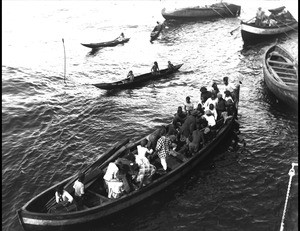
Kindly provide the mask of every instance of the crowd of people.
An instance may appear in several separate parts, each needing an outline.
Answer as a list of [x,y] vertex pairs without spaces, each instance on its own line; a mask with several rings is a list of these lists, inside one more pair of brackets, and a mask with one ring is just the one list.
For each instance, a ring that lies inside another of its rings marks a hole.
[[[135,150],[130,151],[121,158],[119,158],[109,164],[103,177],[108,198],[118,198],[142,187],[150,183],[156,172],[158,175],[167,173],[171,169],[168,165],[168,159],[170,155],[177,156],[182,156],[182,158],[188,158],[192,156],[213,139],[221,125],[226,123],[227,119],[233,116],[236,110],[234,102],[237,96],[235,93],[236,86],[229,82],[228,77],[223,77],[223,85],[219,89],[218,85],[214,82],[211,87],[200,87],[200,101],[196,104],[192,103],[190,96],[187,96],[184,104],[178,107],[177,111],[174,115],[172,122],[168,126],[163,126],[152,133],[142,140]],[[84,184],[84,174],[80,174],[74,184],[73,187],[75,191],[74,198],[75,202],[80,206],[84,198],[85,193]],[[73,199],[71,195],[60,187],[55,194],[57,203],[65,200],[72,204]]]

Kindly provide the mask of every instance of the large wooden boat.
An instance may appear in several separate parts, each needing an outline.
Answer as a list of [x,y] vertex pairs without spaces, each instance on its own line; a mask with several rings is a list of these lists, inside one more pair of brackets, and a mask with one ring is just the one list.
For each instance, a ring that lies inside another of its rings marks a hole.
[[168,69],[168,68],[160,70],[160,73],[155,75],[150,72],[150,73],[143,74],[141,75],[135,76],[133,81],[131,81],[127,78],[122,80],[110,83],[104,83],[92,84],[96,87],[107,90],[133,88],[141,85],[151,80],[155,80],[168,77],[172,74],[178,71],[179,69],[183,64],[177,64],[179,65],[175,65],[173,69]]
[[[149,183],[122,196],[116,199],[110,199],[104,187],[103,176],[109,163],[114,162],[117,158],[122,157],[130,152],[135,154],[137,146],[145,137],[139,140],[130,142],[118,149],[109,157],[97,162],[86,173],[85,190],[86,198],[83,205],[80,210],[74,211],[66,211],[55,214],[47,211],[54,211],[50,208],[57,205],[54,198],[55,189],[58,185],[62,185],[71,195],[75,194],[73,188],[68,186],[75,181],[67,179],[53,186],[36,196],[27,203],[18,211],[18,215],[20,222],[25,230],[70,230],[81,225],[87,225],[96,221],[100,223],[103,218],[111,217],[133,206],[146,199],[150,199],[154,195],[159,192],[163,193],[163,189],[173,184],[196,167],[208,156],[226,140],[230,137],[236,119],[237,111],[235,109],[234,115],[230,116],[224,121],[224,119],[217,121],[217,127],[215,135],[205,142],[201,149],[196,152],[192,155],[187,156],[174,151],[172,155],[167,157],[168,171],[162,173],[158,171],[161,166],[158,156],[153,154],[153,159],[150,160],[152,164],[156,166],[156,172]],[[235,91],[235,105],[238,110],[239,94],[239,85]]]
[[125,38],[121,40],[116,39],[111,41],[97,43],[93,43],[85,44],[81,43],[81,45],[82,45],[89,48],[95,49],[103,47],[110,47],[117,46],[117,45],[126,43],[131,39],[129,38]]
[[199,19],[203,20],[215,18],[237,17],[240,15],[241,8],[242,7],[234,4],[230,4],[224,2],[213,4],[209,6],[199,7],[201,6],[194,7],[190,7],[172,10],[173,11],[169,11],[164,8],[162,10],[162,16],[166,19],[190,20]]
[[275,44],[268,48],[263,57],[263,66],[264,80],[267,86],[270,90],[278,99],[291,107],[298,108],[298,64],[295,60],[285,49],[280,46]]
[[279,7],[281,8],[272,9],[268,10],[273,14],[273,20],[273,24],[267,21],[261,25],[256,25],[254,21],[247,22],[241,21],[241,32],[242,38],[245,44],[253,44],[262,41],[278,37],[280,35],[286,35],[287,32],[294,31],[298,28],[298,23],[289,12],[279,13],[286,7]]

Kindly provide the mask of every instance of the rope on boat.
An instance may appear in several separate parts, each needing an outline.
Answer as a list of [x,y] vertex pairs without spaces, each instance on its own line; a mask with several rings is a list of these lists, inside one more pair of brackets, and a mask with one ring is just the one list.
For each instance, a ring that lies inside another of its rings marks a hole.
[[283,231],[284,227],[284,222],[286,211],[289,195],[291,184],[292,179],[295,174],[294,166],[298,166],[298,163],[292,163],[292,168],[290,169],[288,175],[289,173],[290,179],[289,177],[289,182],[287,192],[285,203],[283,214],[281,222],[280,231]]

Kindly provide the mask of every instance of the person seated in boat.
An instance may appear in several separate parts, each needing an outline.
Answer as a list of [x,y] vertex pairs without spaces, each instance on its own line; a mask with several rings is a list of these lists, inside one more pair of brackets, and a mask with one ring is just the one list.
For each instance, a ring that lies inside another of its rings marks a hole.
[[268,18],[270,19],[268,21],[268,26],[273,27],[277,25],[277,21],[273,19]]
[[123,41],[125,37],[123,31],[118,38],[115,40],[122,41]]
[[121,178],[119,177],[124,173],[119,174],[119,168],[117,164],[118,162],[116,159],[116,161],[109,163],[105,174],[103,178],[105,181],[107,188],[108,194],[108,198],[117,198],[121,197],[124,193],[125,189],[124,188],[124,184]]
[[210,98],[212,93],[211,92],[207,90],[207,88],[203,86],[203,87],[200,88],[200,92],[201,92],[200,96],[200,100],[202,104],[203,105],[204,105],[207,99]]
[[222,117],[222,113],[226,111],[226,102],[223,97],[221,93],[218,93],[217,95],[218,101],[216,105],[217,116],[217,120],[221,119]]
[[235,87],[230,81],[229,83],[229,78],[227,76],[223,78],[223,84],[224,82],[223,91],[224,93],[227,89],[230,93],[234,93],[233,92],[235,88]]
[[204,110],[210,109],[209,108],[210,104],[213,104],[215,108],[218,100],[219,99],[217,99],[215,91],[213,91],[210,98],[208,98],[203,106],[204,106]]
[[180,137],[181,140],[184,141],[189,137],[196,128],[196,124],[197,110],[193,110],[191,114],[187,116],[187,117],[182,126],[181,126],[179,131]]
[[210,104],[208,108],[206,109],[209,110],[213,115],[216,122],[217,119],[217,112],[215,107],[214,104]]
[[216,95],[219,91],[219,89],[216,82],[213,82],[211,86],[208,90],[212,92],[213,94],[213,91]]
[[138,183],[138,188],[145,186],[150,183],[152,177],[156,171],[156,167],[148,162],[149,163],[143,162],[139,162],[138,166],[139,168],[136,179],[137,185]]
[[151,69],[151,73],[154,75],[159,75],[160,73],[159,66],[158,68],[158,64],[155,60],[154,64]]
[[82,206],[85,194],[85,190],[84,185],[85,174],[83,173],[79,173],[78,175],[78,179],[74,182],[73,187],[75,191],[74,196],[74,198],[78,206]]
[[216,125],[216,121],[214,117],[214,116],[210,110],[206,110],[205,113],[206,114],[201,117],[205,119],[206,119],[208,123],[209,128],[210,127],[214,127]]
[[261,21],[260,26],[268,26],[268,23],[269,19],[267,15],[266,16],[265,11],[262,11],[261,17]]
[[130,70],[127,76],[127,79],[131,82],[133,82],[134,78],[134,76],[132,70]]
[[184,104],[184,110],[187,115],[189,115],[192,113],[190,112],[194,110],[194,106],[192,102],[191,101],[189,96],[186,97],[186,102]]
[[179,106],[177,110],[177,113],[174,114],[173,122],[172,122],[176,129],[178,129],[184,122],[187,116],[185,112],[183,111],[182,106]]
[[188,143],[189,151],[190,154],[196,153],[201,147],[204,142],[203,132],[200,130],[200,126],[199,122],[196,126],[196,130],[194,130],[191,137],[192,137],[191,141]]
[[204,109],[203,105],[200,103],[198,103],[196,110],[198,114],[198,115],[202,116],[204,113],[205,112]]
[[64,190],[62,185],[59,185],[56,190],[55,194],[55,198],[57,203],[62,203],[66,202],[71,203],[73,202],[73,197],[65,190]]
[[159,31],[161,29],[162,25],[162,23],[161,25],[159,21],[157,21],[157,23],[153,30],[152,29],[153,33],[155,31]]
[[174,65],[169,61],[168,62],[168,70],[173,70],[174,69]]

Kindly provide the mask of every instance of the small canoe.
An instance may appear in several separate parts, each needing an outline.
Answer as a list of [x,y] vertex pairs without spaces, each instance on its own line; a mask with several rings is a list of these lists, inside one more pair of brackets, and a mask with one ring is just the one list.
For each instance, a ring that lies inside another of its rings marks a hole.
[[143,74],[141,75],[135,76],[133,81],[129,81],[128,77],[122,80],[110,83],[104,83],[92,84],[96,87],[102,89],[109,90],[118,89],[122,89],[133,88],[141,85],[151,80],[156,80],[158,79],[167,77],[174,73],[178,71],[179,69],[183,64],[177,64],[179,65],[174,65],[174,68],[169,70],[168,68],[160,70],[160,73],[155,75],[150,72],[150,73]]
[[119,40],[117,39],[110,41],[98,43],[95,43],[85,44],[82,43],[80,44],[86,47],[94,49],[104,47],[110,47],[117,46],[117,45],[126,43],[131,39],[129,38],[124,38],[123,40]]
[[255,22],[246,22],[242,21],[241,24],[241,32],[242,38],[245,44],[253,44],[266,40],[276,38],[280,35],[283,35],[290,31],[297,31],[296,28],[298,28],[298,23],[288,11],[284,14],[279,15],[281,16],[276,16],[280,10],[282,11],[285,7],[279,7],[281,8],[271,9],[269,11],[274,13],[275,17],[273,23],[274,24],[265,24],[260,26],[256,25],[255,26]]
[[[154,154],[150,161],[157,169],[150,182],[140,188],[134,188],[129,192],[122,196],[117,198],[108,198],[108,195],[103,177],[109,163],[113,162],[120,157],[124,157],[129,153],[137,154],[137,147],[144,138],[127,143],[115,152],[109,158],[102,162],[97,163],[86,175],[84,184],[85,186],[85,198],[81,207],[67,207],[64,211],[51,209],[56,206],[54,197],[55,193],[55,189],[58,185],[62,185],[73,196],[75,191],[72,188],[68,189],[64,186],[70,181],[67,179],[53,186],[36,196],[27,203],[17,212],[19,220],[24,229],[28,231],[35,230],[88,230],[88,227],[109,217],[120,215],[120,212],[131,208],[151,197],[157,193],[166,193],[165,189],[171,185],[175,184],[180,179],[184,178],[185,175],[195,169],[209,156],[226,141],[228,141],[233,130],[237,113],[235,109],[234,115],[230,116],[224,122],[224,119],[217,121],[217,126],[215,132],[211,138],[205,142],[199,150],[190,155],[183,154],[172,150],[172,155],[168,155],[167,160],[168,170],[165,172],[160,171],[161,165],[158,155]],[[235,91],[236,99],[235,103],[236,109],[238,109],[239,87]],[[157,135],[158,129],[149,135],[156,133]]]
[[164,18],[168,20],[168,19],[179,20],[189,20],[200,19],[204,20],[208,19],[217,18],[238,17],[240,15],[241,7],[241,6],[233,4],[230,4],[223,2],[219,3],[213,4],[212,5],[203,7],[190,7],[172,10],[167,12],[166,8],[163,8],[161,13]]
[[150,42],[155,41],[153,40],[157,39],[161,32],[163,28],[163,26],[164,25],[160,24],[156,26],[155,27],[151,33],[150,36]]
[[273,45],[268,48],[263,57],[263,66],[264,80],[269,90],[282,102],[291,107],[298,107],[298,65],[295,60],[285,49],[278,45]]

